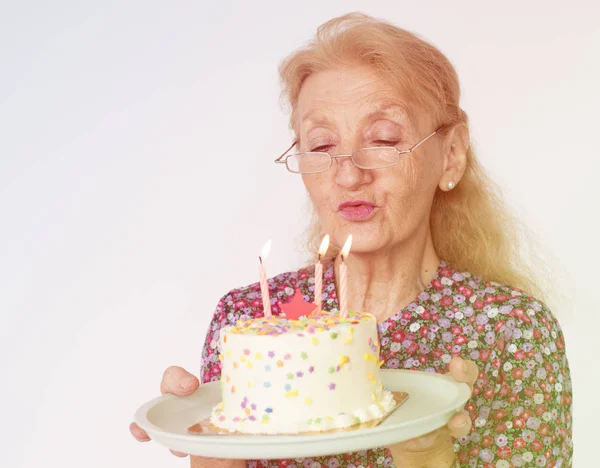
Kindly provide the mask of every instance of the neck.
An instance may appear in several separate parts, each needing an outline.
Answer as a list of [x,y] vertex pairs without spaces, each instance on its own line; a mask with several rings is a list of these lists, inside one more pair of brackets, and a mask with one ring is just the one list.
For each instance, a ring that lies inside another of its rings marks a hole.
[[[408,305],[421,292],[426,288],[433,278],[440,262],[434,248],[429,229],[425,236],[416,236],[404,243],[374,252],[364,253],[352,253],[345,261],[348,268],[347,282],[348,300],[348,307],[352,310],[370,313],[376,317],[378,322],[384,321]],[[336,278],[339,279],[339,266],[341,262],[338,256],[336,260]],[[339,294],[339,281],[336,288]]]

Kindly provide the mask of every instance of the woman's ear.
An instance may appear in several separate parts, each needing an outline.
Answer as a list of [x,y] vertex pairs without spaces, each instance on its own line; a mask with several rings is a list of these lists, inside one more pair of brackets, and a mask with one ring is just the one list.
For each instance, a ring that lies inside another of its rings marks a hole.
[[469,131],[467,127],[463,122],[454,126],[448,133],[445,138],[444,149],[444,167],[442,175],[439,182],[439,188],[444,191],[448,191],[453,189],[458,184],[462,178],[466,169],[467,159],[467,154],[470,144],[470,140]]

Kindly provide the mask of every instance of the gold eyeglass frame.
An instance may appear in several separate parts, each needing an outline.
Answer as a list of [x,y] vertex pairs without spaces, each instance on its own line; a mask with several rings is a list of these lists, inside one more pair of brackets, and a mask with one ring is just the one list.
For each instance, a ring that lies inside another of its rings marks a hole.
[[[356,150],[349,154],[344,154],[332,155],[326,152],[316,152],[312,151],[299,153],[287,154],[292,148],[298,144],[297,140],[282,154],[278,158],[274,160],[275,163],[280,164],[285,164],[288,171],[295,174],[313,174],[325,172],[330,169],[333,163],[334,159],[349,157],[354,165],[356,167],[365,170],[371,170],[392,167],[399,163],[403,154],[409,154],[415,151],[416,149],[442,130],[445,126],[443,125],[408,149],[406,150],[400,150],[397,148],[392,146],[372,147],[361,148]],[[356,163],[353,156],[359,151],[368,150],[372,150],[374,149],[395,150],[398,156],[396,161],[394,163],[382,166],[374,167],[364,167]],[[291,170],[287,162],[290,156],[304,155],[305,154],[312,154],[325,155],[329,157],[329,164],[327,168],[319,171],[305,172],[300,172]]]

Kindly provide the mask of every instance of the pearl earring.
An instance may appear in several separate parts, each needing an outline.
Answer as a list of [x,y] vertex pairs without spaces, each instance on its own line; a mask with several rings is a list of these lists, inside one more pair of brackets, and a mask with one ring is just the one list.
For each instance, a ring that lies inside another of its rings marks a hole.
[[455,185],[453,181],[449,181],[451,182],[448,182],[447,186],[449,190],[452,190],[455,186]]

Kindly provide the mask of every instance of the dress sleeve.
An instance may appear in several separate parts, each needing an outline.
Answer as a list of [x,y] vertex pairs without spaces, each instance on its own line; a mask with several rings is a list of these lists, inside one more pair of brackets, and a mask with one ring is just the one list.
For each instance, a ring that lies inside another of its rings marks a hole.
[[221,372],[221,365],[219,359],[219,339],[221,329],[230,324],[235,322],[234,311],[232,305],[233,298],[230,292],[221,298],[218,303],[208,328],[202,352],[202,364],[200,372],[200,382],[205,383],[220,380]]
[[565,468],[572,466],[572,392],[569,367],[565,352],[565,341],[558,323],[549,310],[541,303],[535,302],[523,307],[515,307],[507,319],[496,321],[496,329],[503,332],[495,344],[497,359],[491,357],[475,385],[473,396],[466,408],[473,419],[473,428],[470,435],[457,440],[458,458],[462,466],[490,468],[529,467]]

